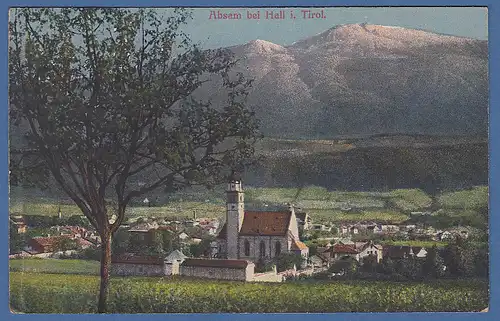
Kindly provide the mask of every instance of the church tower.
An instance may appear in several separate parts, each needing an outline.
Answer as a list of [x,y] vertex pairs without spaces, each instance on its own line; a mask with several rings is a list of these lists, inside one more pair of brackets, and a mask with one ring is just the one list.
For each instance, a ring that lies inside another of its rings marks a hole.
[[226,213],[227,235],[226,239],[227,241],[227,259],[239,259],[239,232],[240,232],[244,216],[244,193],[242,187],[241,180],[237,179],[233,176],[227,185],[226,196],[227,194],[226,207]]

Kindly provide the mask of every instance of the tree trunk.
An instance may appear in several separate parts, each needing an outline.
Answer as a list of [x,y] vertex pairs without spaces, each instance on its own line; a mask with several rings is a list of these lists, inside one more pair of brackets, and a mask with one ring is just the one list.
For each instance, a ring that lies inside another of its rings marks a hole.
[[100,283],[100,287],[98,307],[98,313],[106,313],[106,309],[108,293],[109,279],[110,275],[111,259],[111,238],[109,230],[101,235],[101,259],[100,276],[101,278]]

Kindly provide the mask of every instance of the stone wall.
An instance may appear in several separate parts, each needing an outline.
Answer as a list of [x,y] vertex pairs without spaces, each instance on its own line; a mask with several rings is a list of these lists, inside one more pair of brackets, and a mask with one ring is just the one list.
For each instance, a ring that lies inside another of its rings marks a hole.
[[164,265],[153,264],[119,263],[112,263],[111,268],[111,274],[121,276],[161,276],[165,275]]
[[228,280],[247,281],[252,281],[254,276],[254,264],[249,264],[246,269],[227,268],[215,267],[189,266],[180,266],[180,275],[184,276],[205,278],[212,279]]

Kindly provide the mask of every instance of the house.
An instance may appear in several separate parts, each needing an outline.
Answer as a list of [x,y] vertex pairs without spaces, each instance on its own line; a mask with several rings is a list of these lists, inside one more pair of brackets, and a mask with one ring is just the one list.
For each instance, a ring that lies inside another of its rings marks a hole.
[[331,252],[331,258],[335,260],[342,259],[348,257],[349,257],[353,258],[359,262],[360,258],[359,252],[354,245],[349,245],[338,243],[334,245],[328,250]]
[[360,234],[363,229],[363,226],[359,224],[353,224],[351,225],[344,225],[340,226],[339,231],[340,234],[343,235],[355,235]]
[[375,233],[376,224],[375,226],[375,224],[373,225],[368,225],[366,226],[366,230],[367,234],[371,234]]
[[380,224],[376,224],[373,228],[373,233],[376,234],[383,234],[384,232],[383,225]]
[[64,226],[60,227],[58,226],[57,228],[61,235],[67,235],[76,238],[84,238],[88,233],[86,229],[82,227],[78,226]]
[[190,243],[193,244],[200,244],[202,242],[202,238],[194,237],[190,239]]
[[226,199],[226,221],[216,239],[218,243],[218,251],[217,256],[224,259],[257,261],[261,259],[271,259],[276,257],[283,253],[299,253],[307,258],[309,252],[307,246],[299,240],[299,230],[294,208],[292,205],[285,211],[244,211],[244,193],[242,187],[241,181],[234,178],[227,184]]
[[158,229],[159,225],[158,223],[154,222],[143,222],[145,223],[140,223],[135,225],[128,230],[129,233],[132,240],[139,241],[139,242],[147,244],[151,243],[153,240],[153,236],[151,232],[150,231]]
[[312,223],[312,219],[310,217],[306,212],[302,211],[298,211],[294,214],[296,214],[296,216],[299,227],[302,227],[303,230],[307,230],[311,228]]
[[190,237],[187,233],[183,232],[179,234],[178,237],[181,241],[187,241]]
[[210,235],[216,235],[217,233],[217,227],[215,226],[208,226],[204,227],[205,231]]
[[370,241],[371,242],[357,242],[355,247],[359,252],[359,257],[361,260],[366,257],[371,255],[375,256],[378,263],[382,262],[383,254],[383,249],[382,245],[374,244],[374,243]]
[[219,226],[219,222],[217,220],[213,220],[205,219],[199,221],[199,226],[201,229],[201,230],[205,232],[209,235],[216,235]]
[[399,232],[400,229],[399,226],[395,225],[383,225],[381,226],[382,230],[382,233],[394,233]]
[[413,254],[418,258],[425,258],[427,255],[427,250],[425,248],[421,247],[413,247],[412,250]]
[[438,236],[439,240],[443,241],[444,240],[451,240],[453,238],[453,234],[452,233],[448,231],[445,231],[441,233],[438,233]]
[[314,269],[315,268],[328,267],[330,263],[330,260],[326,257],[322,255],[318,254],[311,256],[309,260]]
[[187,227],[193,227],[198,226],[201,224],[197,221],[193,220],[188,220],[184,222],[184,225]]
[[407,231],[415,231],[417,228],[417,226],[413,224],[407,224],[409,225],[405,225],[403,228]]
[[355,241],[354,243],[350,238],[341,238],[337,239],[337,241],[338,244],[351,245],[355,245]]
[[324,224],[313,224],[310,229],[317,231],[327,231],[332,230]]
[[26,233],[27,227],[27,225],[22,215],[11,215],[10,218],[10,223],[14,226],[17,231],[18,234],[21,234]]
[[[63,235],[61,236],[34,237],[28,240],[27,251],[33,254],[46,253],[50,253],[60,251],[60,246],[62,241],[66,240],[73,240],[76,241],[66,244],[71,247],[64,250],[76,250],[81,244],[87,245],[83,239],[75,239],[68,236]],[[90,243],[89,246],[94,245],[87,241],[86,242]]]
[[[465,239],[469,237],[469,232],[470,228],[464,227],[458,227],[456,228],[450,229],[449,232],[454,236],[459,237],[463,239]],[[449,237],[450,236],[446,235],[445,238]]]
[[331,249],[331,246],[326,246],[328,247],[319,247],[316,249],[316,253],[315,256],[316,256],[328,265],[333,261]]
[[291,252],[298,254],[307,259],[309,251],[309,248],[302,242],[297,239],[293,239],[291,244],[290,251]]

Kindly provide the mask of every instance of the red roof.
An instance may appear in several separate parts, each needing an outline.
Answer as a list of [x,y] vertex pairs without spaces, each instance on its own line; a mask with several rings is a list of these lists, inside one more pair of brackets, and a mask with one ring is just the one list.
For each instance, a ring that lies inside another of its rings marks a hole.
[[247,267],[250,262],[245,260],[240,260],[218,259],[187,259],[180,265],[184,266],[188,266],[211,267],[226,268],[239,269],[243,269]]
[[65,239],[71,239],[71,235],[59,235],[61,236],[41,237],[34,237],[29,240],[28,243],[35,253],[36,252],[50,252],[55,250],[55,246],[60,240]]
[[358,254],[359,252],[360,251],[356,250],[354,245],[337,244],[333,246],[332,252],[335,253],[341,253],[354,254]]
[[285,236],[289,227],[291,216],[291,212],[288,211],[284,212],[245,212],[240,234],[241,235]]
[[68,236],[64,235],[63,236],[59,236],[43,237],[34,237],[32,238],[32,242],[34,242],[44,247],[49,247],[54,245],[54,243],[63,238],[69,238]]
[[79,246],[83,247],[87,246],[90,247],[90,246],[94,246],[94,243],[90,242],[90,241],[83,238],[77,238],[76,241]]

